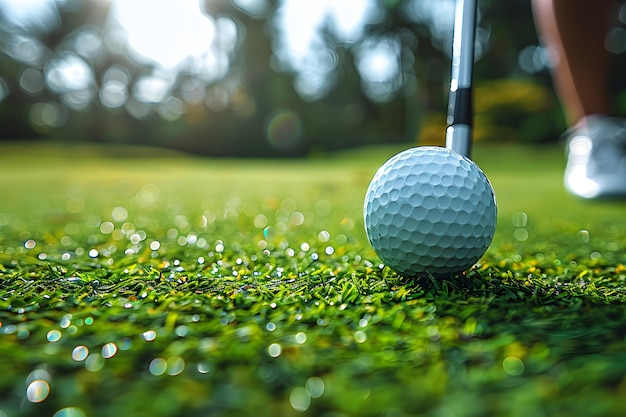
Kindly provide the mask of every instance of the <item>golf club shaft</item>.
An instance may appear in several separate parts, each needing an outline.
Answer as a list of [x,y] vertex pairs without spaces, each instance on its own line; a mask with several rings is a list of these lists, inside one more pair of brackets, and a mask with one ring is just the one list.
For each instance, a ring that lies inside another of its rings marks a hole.
[[446,148],[450,149],[470,158],[472,150],[473,100],[472,82],[474,59],[474,46],[476,27],[476,0],[456,0],[455,20],[454,25],[452,56],[452,67],[446,136]]

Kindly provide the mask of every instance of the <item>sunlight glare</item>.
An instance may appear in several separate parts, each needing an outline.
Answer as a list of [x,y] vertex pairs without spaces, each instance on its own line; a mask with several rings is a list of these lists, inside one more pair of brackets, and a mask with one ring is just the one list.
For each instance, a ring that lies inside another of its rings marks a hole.
[[365,25],[381,18],[381,11],[376,10],[376,5],[370,1],[356,0],[337,0],[328,2],[327,6],[334,20],[334,31],[338,38],[345,42],[350,43],[360,40],[365,34]]
[[139,55],[138,59],[153,61],[166,68],[173,68],[180,64],[189,57],[201,57],[209,52],[215,31],[214,24],[210,18],[203,14],[198,0],[113,0],[114,15],[127,34],[129,46]]
[[35,30],[45,32],[56,27],[60,24],[60,19],[55,2],[54,0],[3,0],[0,4],[0,12],[7,17],[6,21],[12,25],[26,30]]
[[279,39],[274,45],[274,53],[282,69],[297,72],[294,83],[300,95],[313,100],[324,95],[332,83],[332,72],[336,67],[338,59],[336,51],[330,46],[325,38],[327,30],[331,33],[336,43],[350,46],[356,44],[364,38],[366,25],[379,20],[384,16],[384,11],[374,0],[282,0],[274,17],[274,23]]

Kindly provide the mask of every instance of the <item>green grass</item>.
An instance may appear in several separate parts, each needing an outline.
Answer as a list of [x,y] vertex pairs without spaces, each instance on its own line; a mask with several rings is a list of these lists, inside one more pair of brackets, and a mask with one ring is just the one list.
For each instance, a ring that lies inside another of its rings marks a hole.
[[129,148],[30,146],[15,144],[0,147],[0,416],[159,416],[192,415],[231,416],[519,416],[624,415],[626,388],[626,219],[623,202],[585,202],[566,195],[561,186],[562,154],[556,146],[539,148],[479,146],[474,155],[496,189],[499,210],[498,229],[491,248],[475,268],[453,280],[416,282],[404,279],[381,265],[366,240],[361,216],[363,195],[374,171],[399,148],[363,149],[323,158],[293,161],[215,160]]

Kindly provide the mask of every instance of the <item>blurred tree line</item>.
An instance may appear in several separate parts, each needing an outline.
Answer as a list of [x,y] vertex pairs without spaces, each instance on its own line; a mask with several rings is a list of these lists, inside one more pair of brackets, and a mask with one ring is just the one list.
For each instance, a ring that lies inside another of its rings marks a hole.
[[[201,11],[211,26],[210,49],[183,61],[174,68],[134,56],[123,40],[124,32],[114,20],[114,0],[41,0],[45,13],[19,17],[7,4],[18,0],[0,2],[0,138],[4,140],[49,138],[75,141],[153,145],[211,155],[270,156],[302,155],[355,146],[385,143],[439,143],[443,142],[448,93],[453,0],[362,0],[363,21],[342,28],[337,14],[324,13],[308,48],[299,55],[290,54],[285,46],[300,36],[311,11],[287,0],[208,0],[201,2]],[[543,49],[539,46],[528,0],[480,1],[475,77],[476,93],[476,140],[540,142],[554,140],[565,126],[553,92]],[[300,15],[303,29],[284,29]],[[614,53],[622,54],[626,41],[617,39]],[[147,2],[145,14],[134,19],[149,19],[152,13]]]

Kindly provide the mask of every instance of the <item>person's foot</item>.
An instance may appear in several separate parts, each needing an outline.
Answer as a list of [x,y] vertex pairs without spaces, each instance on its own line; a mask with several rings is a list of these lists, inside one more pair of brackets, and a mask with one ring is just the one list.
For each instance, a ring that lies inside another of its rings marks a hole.
[[567,135],[567,163],[564,178],[565,187],[571,193],[580,197],[589,199],[598,198],[610,198],[619,197],[626,198],[626,120],[596,115],[586,116],[584,126],[572,129]]

